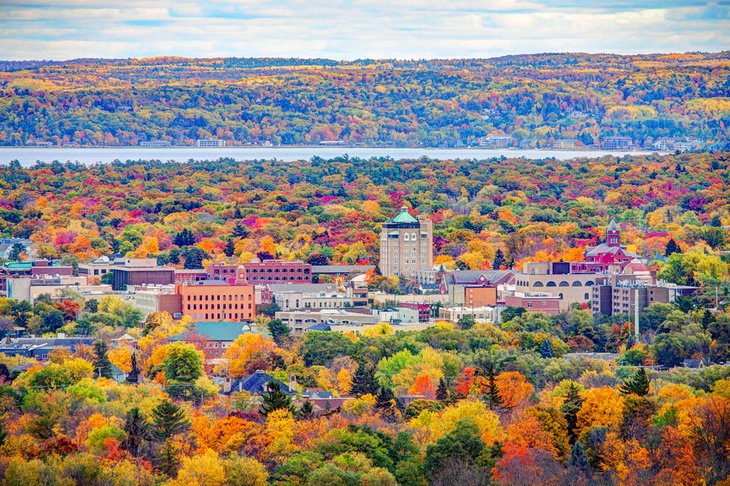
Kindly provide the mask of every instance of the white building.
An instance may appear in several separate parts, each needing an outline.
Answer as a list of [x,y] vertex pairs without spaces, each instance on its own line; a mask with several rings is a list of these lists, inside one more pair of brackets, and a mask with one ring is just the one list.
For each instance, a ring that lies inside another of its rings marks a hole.
[[433,246],[432,223],[428,217],[421,216],[417,219],[410,215],[407,207],[403,206],[400,213],[393,219],[382,225],[380,241],[380,270],[384,276],[396,276],[402,280],[415,279],[419,273],[425,270],[433,270]]

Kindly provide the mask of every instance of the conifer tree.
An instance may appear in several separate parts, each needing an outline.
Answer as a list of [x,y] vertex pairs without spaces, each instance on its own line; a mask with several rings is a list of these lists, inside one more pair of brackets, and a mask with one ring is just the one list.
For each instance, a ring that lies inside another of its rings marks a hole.
[[443,378],[440,378],[438,386],[436,392],[436,399],[440,401],[446,401],[449,397],[449,391],[445,381]]
[[98,340],[94,342],[94,356],[93,363],[98,377],[112,378],[112,365],[108,357],[108,345],[102,340]]
[[669,257],[671,254],[676,253],[681,253],[681,249],[675,240],[672,237],[667,243],[665,250],[665,257]]
[[152,410],[152,421],[154,425],[154,436],[161,441],[165,441],[186,428],[189,424],[185,416],[185,412],[177,405],[169,401],[164,401]]
[[130,383],[139,383],[139,370],[137,360],[137,354],[133,352],[131,359],[131,371],[127,376],[126,381]]
[[640,396],[644,396],[648,394],[650,385],[648,377],[644,368],[639,368],[632,377],[625,380],[623,384],[619,386],[619,390],[623,395],[634,394]]
[[263,396],[263,401],[260,408],[261,414],[265,416],[274,411],[280,409],[288,410],[293,414],[297,413],[290,397],[282,389],[280,385],[277,381],[270,381],[266,386],[266,392]]
[[224,248],[224,254],[229,258],[233,256],[235,252],[235,245],[233,239],[228,239]]
[[571,442],[575,442],[576,438],[577,415],[581,407],[584,400],[580,395],[580,387],[575,383],[571,383],[568,387],[563,404],[560,408],[560,411],[564,414],[568,427],[568,432]]
[[363,360],[358,363],[359,364],[353,377],[353,384],[351,389],[351,393],[356,396],[368,394],[377,395],[379,387],[375,375],[375,369]]
[[495,257],[492,264],[492,268],[496,270],[498,270],[506,263],[505,260],[504,255],[501,249],[497,249],[495,253]]
[[482,399],[491,410],[497,410],[501,409],[504,403],[503,399],[499,394],[499,389],[496,383],[496,372],[494,364],[490,362],[487,365],[485,371],[485,376],[487,380],[487,390]]
[[179,453],[175,446],[170,441],[166,441],[160,450],[155,460],[155,463],[157,470],[169,477],[175,477],[179,465],[179,461],[178,457]]
[[124,429],[126,436],[123,446],[136,457],[138,457],[142,444],[151,438],[151,430],[150,425],[146,417],[141,413],[139,409],[135,407],[129,410],[126,415]]
[[553,356],[553,347],[551,342],[550,339],[546,338],[542,341],[540,348],[540,354],[542,358],[552,358]]
[[297,413],[297,417],[305,420],[313,418],[315,415],[313,404],[307,399],[301,406]]
[[571,467],[576,469],[581,472],[586,473],[590,471],[590,466],[585,449],[582,444],[578,440],[574,445],[572,449],[570,458],[568,464]]

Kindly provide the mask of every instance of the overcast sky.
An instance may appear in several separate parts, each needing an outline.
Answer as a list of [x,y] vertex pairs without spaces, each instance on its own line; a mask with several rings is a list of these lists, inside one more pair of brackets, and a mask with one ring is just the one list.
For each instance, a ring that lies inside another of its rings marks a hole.
[[594,52],[629,53],[717,51],[730,49],[730,0],[708,2],[691,0],[480,0],[175,0],[0,0],[0,59],[67,59],[83,57],[119,58],[170,55],[193,57],[260,57],[265,56],[324,57],[336,59],[393,58],[491,57],[508,54],[547,52]]

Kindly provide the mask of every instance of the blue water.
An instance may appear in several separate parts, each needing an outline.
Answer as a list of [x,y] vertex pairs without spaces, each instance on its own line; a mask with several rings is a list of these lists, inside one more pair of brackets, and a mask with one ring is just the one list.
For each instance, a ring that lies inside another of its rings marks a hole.
[[190,160],[215,160],[222,157],[229,157],[238,160],[276,159],[288,162],[310,159],[314,156],[329,159],[345,155],[362,158],[381,157],[389,157],[395,160],[406,159],[416,159],[424,156],[434,159],[486,159],[498,157],[524,157],[528,159],[554,158],[558,160],[567,160],[584,157],[595,158],[607,155],[619,156],[628,154],[639,155],[651,153],[637,151],[631,152],[592,150],[537,150],[462,148],[450,149],[428,148],[299,147],[236,147],[214,148],[180,147],[156,148],[138,147],[88,148],[68,148],[2,147],[0,151],[0,164],[6,164],[13,160],[18,160],[23,166],[29,166],[37,162],[69,161],[90,164],[98,162],[108,163],[118,159],[122,161],[139,159],[183,162]]

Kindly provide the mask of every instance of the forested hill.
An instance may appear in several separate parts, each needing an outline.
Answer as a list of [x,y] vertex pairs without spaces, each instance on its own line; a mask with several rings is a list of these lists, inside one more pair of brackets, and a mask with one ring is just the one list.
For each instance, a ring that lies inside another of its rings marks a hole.
[[627,136],[643,147],[662,137],[697,137],[713,148],[727,144],[730,121],[730,53],[619,56],[614,55],[554,54],[513,56],[491,59],[430,60],[413,61],[363,60],[343,62],[321,59],[228,58],[212,59],[161,58],[118,60],[83,59],[64,62],[0,62],[0,145],[32,145],[43,142],[89,145],[136,145],[143,141],[164,140],[174,144],[193,144],[196,139],[219,138],[234,143],[308,144],[334,140],[354,144],[409,146],[476,145],[480,137],[505,134],[513,136],[512,145],[547,147],[562,139],[575,139],[578,146],[594,144],[609,136]]

